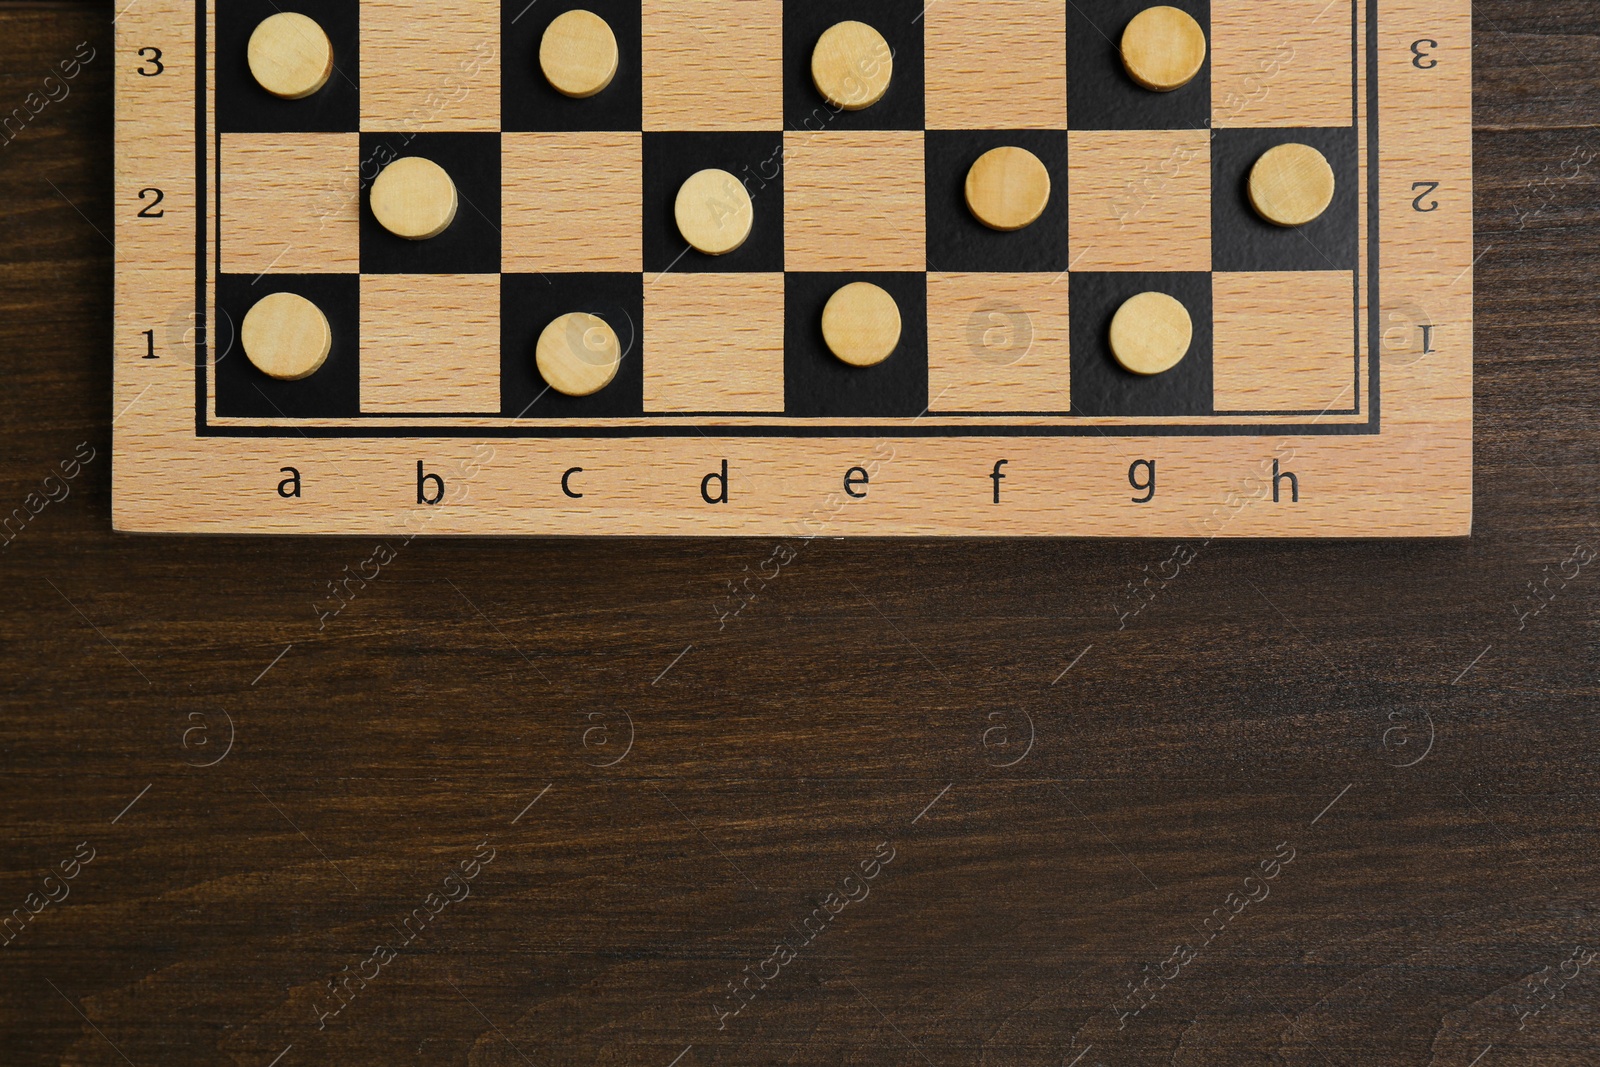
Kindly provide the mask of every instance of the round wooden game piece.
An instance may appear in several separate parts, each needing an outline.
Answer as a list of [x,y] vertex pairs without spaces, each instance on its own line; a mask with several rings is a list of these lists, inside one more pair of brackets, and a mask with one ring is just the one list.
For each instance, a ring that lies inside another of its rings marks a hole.
[[1110,327],[1110,343],[1113,354],[1121,366],[1134,374],[1155,375],[1170,370],[1184,358],[1191,345],[1193,329],[1191,317],[1182,303],[1167,294],[1155,292],[1145,292],[1128,299],[1115,314]]
[[1285,227],[1303,226],[1321,216],[1331,204],[1336,184],[1333,170],[1321,152],[1310,146],[1298,143],[1285,143],[1271,148],[1260,157],[1252,169],[1249,181],[1249,195],[1255,210],[1268,222]]
[[824,339],[830,350],[842,361],[855,367],[869,367],[881,363],[893,353],[901,338],[902,322],[899,308],[891,295],[879,286],[864,282],[853,282],[837,290],[826,304],[821,318]]
[[986,151],[972,166],[965,181],[965,198],[971,213],[982,223],[996,230],[1011,231],[1022,229],[1038,219],[1048,204],[1051,192],[1051,178],[1043,163],[1029,151],[1018,147],[1008,146]]
[[621,343],[612,328],[600,317],[585,313],[569,313],[556,318],[542,332],[536,344],[536,362],[540,374],[551,387],[567,396],[580,397],[592,395],[610,384],[618,372],[621,358]]
[[451,225],[458,210],[458,196],[454,183],[442,167],[430,160],[419,157],[405,157],[396,160],[384,169],[373,183],[370,200],[373,213],[381,225],[395,235],[411,240],[425,240],[439,235]]
[[1161,92],[1173,91],[1187,84],[1199,73],[1207,54],[1207,43],[1203,29],[1191,15],[1174,7],[1162,5],[1146,9],[1131,20],[1122,36],[1121,51],[1125,68],[1134,81],[1148,89]]
[[280,12],[263,20],[252,33],[247,48],[248,65],[255,80],[268,92],[282,98],[296,100],[311,96],[326,84],[333,70],[334,58],[331,42],[319,24],[308,16],[293,12]]
[[550,23],[542,38],[538,61],[546,78],[557,91],[569,97],[586,98],[597,94],[609,86],[618,70],[619,52],[613,31],[604,19],[590,11],[578,9],[565,12]]
[[315,304],[297,294],[279,292],[267,296],[256,303],[246,315],[240,329],[240,340],[248,360],[261,372],[275,379],[294,381],[308,377],[322,367],[331,349],[332,335],[327,318]]
[[719,169],[706,169],[693,174],[680,188],[675,201],[675,218],[682,236],[692,247],[707,255],[723,255],[738,249],[749,236],[753,225],[753,204],[745,187],[734,175]]
[[825,100],[834,107],[851,111],[867,108],[881,100],[887,91],[892,78],[893,60],[892,52],[883,36],[871,26],[857,21],[844,21],[834,25],[822,34],[813,52],[811,68],[814,84]]

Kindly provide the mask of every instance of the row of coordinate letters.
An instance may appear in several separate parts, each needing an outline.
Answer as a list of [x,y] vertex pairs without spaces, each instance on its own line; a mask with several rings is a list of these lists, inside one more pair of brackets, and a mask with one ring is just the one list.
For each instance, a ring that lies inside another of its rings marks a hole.
[[[578,464],[550,472],[548,495],[553,502],[577,500],[604,501],[607,487],[606,478]],[[451,479],[453,472],[445,468],[431,469],[426,460],[416,460],[413,483],[408,479],[401,483],[407,492],[414,487],[417,506],[434,507],[453,503]],[[994,506],[1004,504],[1008,485],[1027,484],[1028,473],[1004,458],[995,460],[988,470],[975,469],[971,474],[974,493],[990,494]],[[852,500],[868,500],[880,461],[875,460],[836,471],[836,482],[819,485],[819,489],[842,494]],[[1155,503],[1158,491],[1158,458],[1143,458],[1132,461],[1126,470],[1126,483],[1136,495],[1128,497],[1133,504]],[[1270,475],[1262,473],[1260,496],[1269,494],[1275,503],[1299,503],[1301,495],[1300,475],[1284,467],[1281,460],[1273,458]],[[698,498],[704,505],[727,505],[736,502],[730,486],[734,472],[725,458],[698,480]],[[277,496],[287,501],[315,498],[315,477],[298,466],[282,466],[277,473]],[[1107,494],[1124,493],[1119,477],[1107,478]],[[679,494],[686,500],[694,500],[695,485],[686,483]],[[676,492],[670,485],[662,485],[663,492]]]

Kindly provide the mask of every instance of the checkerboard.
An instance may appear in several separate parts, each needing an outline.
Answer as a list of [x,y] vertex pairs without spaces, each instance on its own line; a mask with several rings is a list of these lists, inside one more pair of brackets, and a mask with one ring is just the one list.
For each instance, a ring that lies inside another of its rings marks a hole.
[[[257,0],[142,0],[118,19],[115,525],[131,531],[534,534],[1437,536],[1471,532],[1472,205],[1469,0],[1169,0],[1199,22],[1209,46],[1201,74],[1175,93],[1148,92],[1125,74],[1116,41],[1146,0]],[[323,368],[298,382],[267,378],[241,353],[240,324],[254,303],[277,291],[303,295],[325,314],[334,340]],[[285,9],[316,18],[334,47],[333,77],[308,99],[277,99],[254,83],[244,57],[254,27]],[[1293,229],[1270,226],[1252,210],[1245,183],[1264,151],[1291,141],[1317,147],[1335,171],[1335,200],[1318,220]],[[858,112],[831,107],[810,80],[811,51],[826,28],[848,18],[872,24],[892,50],[893,78],[883,100]],[[431,158],[451,175],[461,203],[450,229],[429,241],[403,241],[379,225],[367,201],[376,174],[402,156]],[[1052,193],[1042,217],[1020,232],[991,231],[963,203],[963,181],[975,158],[1000,145],[1027,148],[1049,171]],[[1122,301],[1147,290],[1176,296],[1195,324],[1189,355],[1164,375],[1130,375],[1111,357],[1107,326]],[[601,316],[624,350],[615,380],[586,398],[549,389],[532,358],[542,328],[569,311]],[[537,60],[545,27],[575,7],[601,15],[618,39],[619,70],[603,93],[575,100],[550,88]],[[673,196],[688,176],[709,166],[737,175],[753,201],[753,232],[738,250],[714,258],[690,248],[673,224]],[[899,304],[904,332],[891,358],[873,367],[849,366],[828,352],[819,323],[828,297],[853,280],[882,286]]]

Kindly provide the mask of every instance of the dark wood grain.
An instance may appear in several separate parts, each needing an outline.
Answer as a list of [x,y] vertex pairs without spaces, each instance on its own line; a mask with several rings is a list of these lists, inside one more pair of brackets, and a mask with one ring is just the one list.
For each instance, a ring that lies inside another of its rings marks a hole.
[[[1559,1067],[1600,1062],[1600,933],[1596,712],[1600,563],[1549,581],[1556,598],[1532,616],[1529,589],[1599,544],[1597,434],[1600,10],[1592,1],[1477,3],[1477,534],[1456,543],[1210,543],[1149,607],[1118,625],[1126,587],[1173,556],[1172,543],[812,541],[735,617],[724,584],[760,572],[772,542],[415,540],[321,630],[314,607],[374,541],[123,537],[110,532],[110,9],[104,5],[4,4],[0,102],[21,98],[84,39],[100,51],[71,93],[0,152],[0,350],[7,356],[0,424],[0,513],[21,502],[86,441],[97,457],[3,552],[0,915],[20,907],[83,842],[95,857],[0,953],[0,1064],[308,1064],[637,1065],[891,1064]],[[483,841],[494,855],[407,947],[401,925]],[[895,858],[815,935],[803,932],[815,907],[886,842]],[[328,982],[366,970],[376,945],[397,953],[336,1017]],[[729,984],[784,964],[736,1016]],[[1161,990],[1136,1016],[1129,983]],[[1229,894],[1268,894],[1233,917]]]

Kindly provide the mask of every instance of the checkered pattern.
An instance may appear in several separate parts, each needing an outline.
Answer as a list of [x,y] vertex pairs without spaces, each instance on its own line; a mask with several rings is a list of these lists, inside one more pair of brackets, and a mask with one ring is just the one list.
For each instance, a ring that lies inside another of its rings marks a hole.
[[[642,0],[234,0],[217,12],[217,121],[220,134],[220,320],[237,322],[258,298],[281,288],[315,299],[332,321],[337,342],[323,371],[301,382],[271,382],[225,351],[216,366],[218,414],[237,417],[492,416],[530,420],[755,415],[800,419],[907,418],[933,414],[1155,417],[1353,411],[1360,195],[1351,4],[1313,0],[1166,0],[1198,19],[1211,44],[1206,67],[1190,86],[1166,95],[1140,89],[1122,72],[1115,41],[1146,0],[878,0]],[[297,8],[320,21],[334,42],[338,69],[322,93],[294,103],[265,95],[244,70],[244,41],[266,15]],[[1323,219],[1295,231],[1260,222],[1245,200],[1244,177],[1263,150],[1292,139],[1317,146],[1336,167],[1338,198]],[[889,42],[895,74],[887,97],[864,111],[834,112],[809,82],[810,50],[827,26],[851,17],[870,22]],[[616,381],[581,400],[547,391],[533,362],[534,339],[550,319],[574,310],[605,316],[629,348]],[[453,227],[427,243],[395,239],[373,219],[365,195],[384,164],[403,155],[427,156],[452,174],[462,201]],[[961,185],[973,160],[1000,144],[1027,147],[1050,170],[1054,194],[1042,218],[1016,234],[986,230],[964,208]],[[1173,294],[1192,312],[1195,346],[1176,370],[1147,380],[1121,372],[1106,349],[1108,319],[1125,298],[1149,288]],[[544,83],[536,59],[542,33],[555,16],[580,6],[604,17],[618,38],[622,64],[610,88],[587,100],[565,99]],[[875,368],[848,368],[826,352],[817,322],[829,295],[850,280],[872,280],[896,296],[906,328],[896,355]],[[702,167],[720,167],[742,178],[754,201],[754,232],[735,253],[711,258],[686,247],[671,218],[677,187]]]

